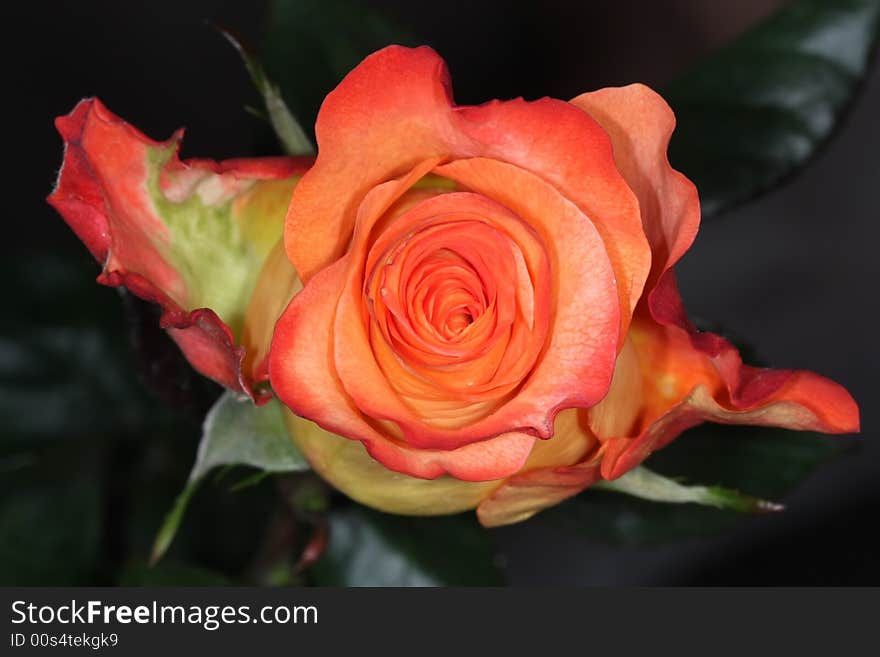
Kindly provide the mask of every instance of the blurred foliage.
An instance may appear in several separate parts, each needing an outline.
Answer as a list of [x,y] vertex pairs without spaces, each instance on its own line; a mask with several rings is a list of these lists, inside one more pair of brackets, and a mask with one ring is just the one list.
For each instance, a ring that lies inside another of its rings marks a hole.
[[22,468],[14,473],[4,473],[0,487],[0,582],[4,585],[26,584],[33,585],[81,585],[93,583],[102,565],[98,558],[101,535],[101,524],[103,497],[95,479],[80,473],[74,476],[46,477],[47,470],[41,467],[34,477],[27,470],[37,468],[39,464],[35,463],[29,468]]
[[[159,325],[155,308],[126,295],[120,305],[118,292],[94,284],[97,268],[83,248],[78,254],[14,258],[0,264],[6,308],[0,325],[0,584],[118,584],[128,563],[147,560],[154,535],[192,465],[202,416],[220,389],[195,374]],[[254,554],[276,497],[271,481],[235,494],[219,485],[206,486],[194,496],[190,516],[193,525],[183,528],[170,556],[183,567],[189,563],[230,578],[240,577]]]
[[[132,375],[133,362],[126,363],[126,328],[119,315],[119,305],[112,290],[97,289],[93,281],[98,271],[88,260],[69,260],[43,256],[3,261],[0,273],[11,293],[4,295],[5,311],[0,320],[0,427],[0,449],[30,448],[43,443],[139,427],[145,420],[142,394]],[[107,323],[116,320],[116,333],[106,331]],[[104,362],[112,363],[109,367],[99,366]]]
[[670,145],[670,162],[694,181],[699,190],[704,216],[713,215],[775,186],[805,164],[833,132],[868,71],[880,31],[880,0],[796,0],[661,90],[675,112],[678,124]]
[[133,562],[124,569],[119,581],[119,586],[227,586],[235,584],[230,580],[213,572],[203,570],[197,567],[167,561],[160,564],[152,566],[144,562]]
[[323,556],[310,571],[312,583],[323,586],[434,586],[455,585],[488,586],[503,584],[503,575],[494,558],[489,533],[480,527],[473,512],[454,516],[421,518],[389,515],[354,505],[331,512],[329,545]]

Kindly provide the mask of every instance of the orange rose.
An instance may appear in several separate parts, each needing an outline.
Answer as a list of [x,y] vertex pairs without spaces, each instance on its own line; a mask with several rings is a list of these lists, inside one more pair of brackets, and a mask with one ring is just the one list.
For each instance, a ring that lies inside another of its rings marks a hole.
[[270,381],[288,409],[290,435],[321,475],[357,501],[389,512],[419,514],[451,513],[476,507],[481,523],[490,526],[516,522],[575,494],[599,480],[619,477],[685,430],[703,421],[769,425],[836,433],[858,430],[858,408],[839,385],[809,372],[775,371],[744,366],[735,348],[719,336],[697,332],[687,320],[671,268],[693,242],[701,218],[696,188],[668,163],[665,150],[676,121],[660,96],[642,85],[599,90],[571,100],[497,101],[470,108],[453,104],[446,65],[432,49],[389,47],[368,57],[325,99],[316,125],[320,155],[294,191],[285,226],[286,252],[305,285],[277,322],[270,354]]
[[661,98],[641,84],[584,94],[568,102],[553,100],[494,102],[475,107],[454,106],[445,65],[432,50],[389,47],[364,60],[326,99],[317,121],[319,157],[210,161],[177,159],[180,132],[164,143],[149,139],[90,98],[56,122],[66,144],[64,162],[51,201],[104,268],[99,280],[161,304],[163,325],[198,371],[260,405],[276,394],[290,410],[285,417],[291,437],[322,476],[355,499],[385,511],[413,514],[451,513],[475,507],[484,525],[515,523],[602,480],[618,478],[691,426],[704,421],[768,425],[840,433],[858,430],[858,408],[843,387],[809,372],[775,371],[744,366],[735,348],[718,335],[697,332],[688,320],[671,270],[696,236],[700,214],[695,186],[668,165],[666,151],[675,117]]
[[287,407],[290,435],[320,474],[356,500],[386,511],[415,514],[451,513],[476,507],[481,522],[490,526],[519,521],[584,489],[601,478],[617,478],[690,427],[703,421],[771,425],[836,433],[858,430],[858,408],[843,387],[809,372],[773,371],[744,366],[736,350],[719,336],[697,332],[687,320],[671,268],[695,239],[700,217],[697,189],[667,163],[666,148],[675,120],[664,100],[643,85],[605,89],[566,102],[553,99],[498,101],[470,108],[453,104],[445,63],[430,48],[389,47],[368,57],[325,100],[316,125],[320,155],[295,189],[285,223],[285,250],[305,285],[277,322],[269,358],[270,384]]

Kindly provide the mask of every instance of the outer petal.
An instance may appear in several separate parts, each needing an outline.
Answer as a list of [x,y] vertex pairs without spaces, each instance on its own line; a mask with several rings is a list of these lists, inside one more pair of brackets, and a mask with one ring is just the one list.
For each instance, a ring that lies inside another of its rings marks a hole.
[[435,157],[452,159],[486,157],[501,160],[531,171],[549,182],[590,217],[605,242],[617,279],[622,308],[621,323],[624,332],[650,269],[650,250],[642,229],[637,200],[617,170],[608,137],[594,120],[568,103],[552,100],[495,102],[477,107],[457,107],[452,104],[448,73],[442,59],[430,48],[407,49],[393,45],[366,58],[325,100],[315,126],[320,151],[315,165],[296,190],[288,214],[285,237],[288,253],[305,282],[341,255],[352,234],[358,204],[369,189],[412,168],[418,162]]
[[601,478],[600,468],[606,447],[598,440],[597,435],[623,435],[629,431],[642,411],[641,380],[635,348],[628,339],[618,358],[611,387],[604,399],[590,410],[574,409],[564,411],[557,416],[555,436],[551,439],[537,443],[521,472],[507,479],[478,505],[477,512],[480,522],[487,527],[499,526],[523,521],[541,510],[555,505],[579,493]]
[[601,452],[596,449],[598,442],[592,435],[587,424],[585,413],[576,409],[568,409],[557,416],[555,434],[552,439],[538,442],[522,471],[505,480],[479,503],[477,513],[480,523],[487,527],[494,527],[523,521],[542,509],[553,506],[585,489],[600,478],[599,465],[601,461]]
[[437,515],[455,513],[474,508],[499,483],[494,481],[480,482],[463,481],[447,475],[432,479],[417,478],[390,470],[369,455],[362,443],[329,433],[312,422],[285,411],[285,420],[292,440],[307,458],[314,469],[327,481],[356,501],[386,512],[408,515]]
[[290,301],[303,287],[298,275],[287,257],[282,240],[278,239],[277,243],[265,260],[250,299],[242,331],[241,343],[245,350],[243,368],[246,375],[255,381],[268,381],[268,356],[275,324]]
[[729,424],[762,425],[837,434],[859,431],[859,412],[856,403],[845,389],[832,381],[808,371],[772,370],[744,365],[736,348],[717,334],[697,332],[687,319],[672,273],[668,272],[653,293],[647,311],[638,315],[631,332],[642,370],[644,402],[642,419],[629,435],[610,437],[602,466],[602,476],[612,480],[639,464],[653,451],[663,447],[689,427],[707,421]]
[[162,322],[197,370],[231,389],[254,395],[252,377],[242,374],[243,349],[236,346],[250,295],[264,258],[281,236],[283,217],[293,187],[310,162],[286,157],[218,162],[203,160],[179,161],[176,154],[181,133],[164,143],[152,141],[111,113],[97,99],[87,99],[55,123],[65,142],[65,156],[56,188],[48,199],[104,267],[98,282],[113,286],[124,285],[140,297],[159,303],[163,309]]
[[652,289],[662,274],[676,263],[693,242],[699,228],[700,212],[698,193],[692,182],[670,166],[667,156],[668,143],[675,126],[675,117],[666,102],[652,90],[642,84],[634,84],[626,87],[603,89],[578,96],[570,102],[585,111],[601,125],[611,138],[617,165],[629,185],[638,196],[644,230],[650,243],[653,257],[650,277],[645,289]]

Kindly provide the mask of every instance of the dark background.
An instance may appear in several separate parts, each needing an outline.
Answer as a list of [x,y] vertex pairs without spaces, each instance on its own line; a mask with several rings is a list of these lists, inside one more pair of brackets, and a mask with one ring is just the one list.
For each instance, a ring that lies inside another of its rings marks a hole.
[[[876,524],[880,518],[880,437],[875,412],[878,402],[877,300],[878,188],[880,181],[880,71],[875,67],[838,135],[797,178],[783,188],[706,223],[693,248],[678,268],[683,295],[691,313],[715,321],[755,343],[767,364],[815,370],[844,384],[859,402],[863,416],[859,447],[821,469],[787,498],[787,513],[744,521],[733,531],[719,538],[686,540],[657,548],[617,548],[586,540],[541,519],[493,532],[506,559],[511,584],[879,584],[880,578]],[[61,159],[61,143],[50,122],[86,95],[98,95],[113,111],[155,138],[165,138],[180,125],[188,126],[183,155],[218,158],[267,154],[274,145],[258,122],[241,109],[256,98],[236,53],[202,22],[210,18],[258,44],[263,30],[264,2],[179,1],[169,2],[16,3],[5,28],[26,35],[27,49],[12,54],[5,104],[14,116],[6,122],[5,237],[0,243],[4,256],[86,251],[45,201]],[[508,2],[375,2],[367,3],[384,9],[447,59],[460,104],[516,96],[569,98],[585,90],[639,81],[657,87],[780,5],[778,0],[752,0],[727,3],[700,0],[512,3]]]

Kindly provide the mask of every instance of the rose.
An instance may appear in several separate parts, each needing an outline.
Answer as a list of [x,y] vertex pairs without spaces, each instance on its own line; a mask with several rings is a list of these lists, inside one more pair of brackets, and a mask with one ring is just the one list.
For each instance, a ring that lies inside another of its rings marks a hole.
[[[284,256],[280,243],[284,214],[294,185],[311,163],[311,158],[260,158],[231,160],[217,163],[205,159],[180,161],[177,156],[182,130],[165,142],[154,142],[110,112],[99,100],[86,98],[67,116],[57,118],[56,125],[65,142],[65,155],[56,188],[47,200],[58,210],[104,268],[97,281],[109,286],[124,286],[141,298],[158,303],[163,309],[161,322],[197,371],[231,389],[250,396],[260,403],[270,398],[266,360],[271,332],[279,311],[299,287],[299,280]],[[261,271],[270,286],[256,284]]]
[[693,425],[706,421],[780,426],[837,433],[858,430],[858,408],[843,387],[809,372],[760,370],[743,364],[735,348],[717,335],[695,331],[686,316],[671,269],[695,238],[699,222],[697,190],[665,158],[675,119],[661,98],[641,84],[584,94],[567,103],[555,100],[494,102],[478,107],[453,106],[445,67],[433,50],[390,47],[369,57],[328,96],[318,117],[318,161],[296,157],[222,161],[176,159],[180,133],[165,143],[152,141],[90,99],[56,122],[67,146],[58,184],[49,199],[103,266],[100,283],[124,286],[163,307],[162,322],[196,370],[261,404],[271,395],[266,379],[286,406],[289,434],[321,475],[353,498],[385,511],[415,514],[451,513],[475,507],[485,526],[519,521],[604,479],[617,478]]
[[668,165],[666,148],[675,120],[658,95],[640,84],[583,94],[568,103],[556,100],[494,102],[473,108],[453,105],[445,65],[431,49],[387,48],[367,58],[325,99],[316,126],[320,155],[294,191],[285,226],[286,252],[305,285],[278,320],[270,352],[270,383],[291,412],[286,416],[291,436],[321,475],[356,500],[390,512],[422,514],[449,513],[476,507],[485,526],[515,522],[581,491],[599,479],[619,477],[689,427],[706,420],[841,432],[857,430],[859,412],[845,389],[810,372],[774,371],[744,366],[735,348],[717,335],[697,332],[687,320],[671,268],[693,242],[700,219],[695,186]]

